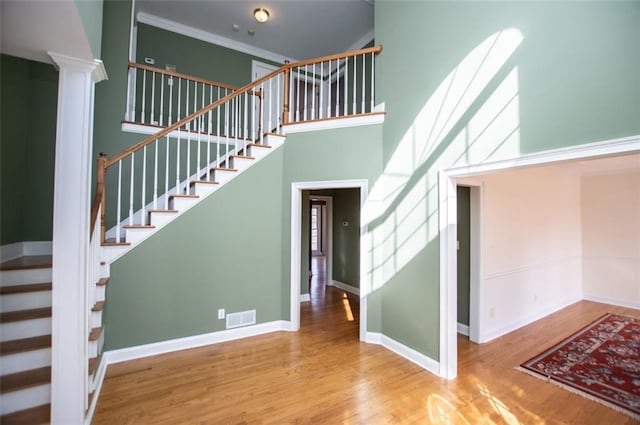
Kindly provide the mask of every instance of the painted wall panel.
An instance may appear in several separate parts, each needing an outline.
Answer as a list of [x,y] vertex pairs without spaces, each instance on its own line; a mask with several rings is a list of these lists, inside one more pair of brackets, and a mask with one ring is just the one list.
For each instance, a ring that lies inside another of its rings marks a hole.
[[618,173],[586,176],[582,177],[582,235],[583,263],[583,289],[585,297],[592,299],[640,308],[640,172],[622,171]]

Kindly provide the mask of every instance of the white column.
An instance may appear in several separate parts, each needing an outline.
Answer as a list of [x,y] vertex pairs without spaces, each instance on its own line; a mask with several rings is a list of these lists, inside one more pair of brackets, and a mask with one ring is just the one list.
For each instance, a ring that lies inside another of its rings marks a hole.
[[87,397],[89,313],[87,307],[89,229],[94,83],[106,78],[101,61],[87,61],[53,53],[48,53],[59,70],[53,213],[52,339],[51,424],[84,424]]

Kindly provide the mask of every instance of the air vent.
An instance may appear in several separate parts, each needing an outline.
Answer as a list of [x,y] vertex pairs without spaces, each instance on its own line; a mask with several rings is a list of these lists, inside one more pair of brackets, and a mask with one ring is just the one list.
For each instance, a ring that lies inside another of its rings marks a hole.
[[256,323],[256,310],[250,310],[248,311],[232,313],[226,315],[226,329],[229,329],[244,326],[252,325]]

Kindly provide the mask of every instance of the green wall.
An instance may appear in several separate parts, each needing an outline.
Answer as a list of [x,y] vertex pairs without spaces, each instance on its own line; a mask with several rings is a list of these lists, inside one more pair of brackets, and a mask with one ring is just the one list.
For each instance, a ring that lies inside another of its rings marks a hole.
[[0,150],[1,163],[0,178],[0,213],[1,217],[0,238],[1,245],[24,241],[52,241],[53,178],[56,132],[58,74],[52,65],[27,60],[11,56],[0,55],[0,78],[1,104],[0,119],[2,123],[0,134],[1,139]]
[[377,284],[382,292],[381,323],[384,334],[437,360],[439,356],[439,256],[437,180],[438,170],[452,166],[516,156],[521,154],[638,134],[640,128],[640,2],[418,2],[376,1],[376,42],[385,47],[376,64],[376,102],[385,101],[387,113],[383,133],[383,165],[387,174],[401,180],[394,192],[387,186],[388,197],[384,212],[368,228],[373,233],[385,228],[388,242],[382,243],[384,264],[372,264],[384,268],[384,275]]
[[175,33],[138,22],[136,59],[137,63],[145,63],[144,59],[148,57],[155,59],[154,67],[164,69],[166,64],[176,65],[176,71],[183,73],[237,86],[242,86],[252,81],[251,74],[252,60],[279,66],[280,65],[271,61]]
[[[360,193],[359,189],[337,189],[333,191],[333,279],[357,288],[360,286]],[[348,226],[343,226],[344,221],[348,222]]]
[[81,18],[86,35],[95,58],[101,58],[102,29],[103,17],[103,0],[75,0],[76,7]]
[[469,326],[470,294],[470,188],[459,186],[457,189],[457,239],[458,243],[457,256],[457,322]]

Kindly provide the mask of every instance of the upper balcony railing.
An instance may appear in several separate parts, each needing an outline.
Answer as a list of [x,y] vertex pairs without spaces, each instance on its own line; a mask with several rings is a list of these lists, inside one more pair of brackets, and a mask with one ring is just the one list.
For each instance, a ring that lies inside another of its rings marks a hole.
[[265,133],[284,134],[283,126],[303,122],[351,117],[374,112],[375,86],[375,56],[382,51],[380,46],[284,65],[276,70],[240,88],[141,65],[129,64],[135,86],[129,88],[136,93],[128,110],[126,121],[165,128],[110,158],[103,154],[98,158],[96,198],[92,212],[92,222],[100,224],[101,242],[123,243],[122,233],[125,228],[149,225],[148,212],[155,210],[169,210],[169,197],[189,194],[194,182],[214,180],[213,172],[220,167],[228,167],[230,159],[235,155],[247,156],[248,146],[265,144]]

